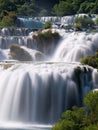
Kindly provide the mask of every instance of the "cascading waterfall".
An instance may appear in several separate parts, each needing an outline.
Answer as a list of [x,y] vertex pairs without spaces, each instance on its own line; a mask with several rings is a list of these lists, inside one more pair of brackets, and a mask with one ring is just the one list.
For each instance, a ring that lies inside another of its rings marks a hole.
[[[74,69],[77,65],[76,64],[72,65],[73,64],[57,63],[38,63],[34,64],[17,64],[6,70],[0,70],[0,75],[1,73],[0,80],[0,111],[0,121],[6,121],[25,122],[34,124],[38,123],[39,124],[52,124],[56,122],[59,118],[64,110],[71,108],[72,105],[76,105],[81,106],[82,104],[82,99],[85,94],[89,91],[92,90],[93,86],[92,82],[93,82],[92,76],[91,76],[93,72],[92,68],[88,68],[90,69],[84,71],[85,67],[81,67],[81,73],[80,75],[74,71]],[[81,82],[81,84],[78,83]],[[77,79],[78,76],[78,81]]]
[[[67,33],[63,30],[57,30],[61,34],[63,38],[62,40],[54,51],[53,55],[49,61],[37,62],[22,63],[16,62],[11,62],[7,63],[3,62],[0,63],[0,124],[12,122],[18,123],[29,124],[44,124],[48,125],[49,124],[53,124],[58,121],[63,111],[70,109],[74,105],[81,106],[83,102],[82,101],[84,96],[90,91],[98,88],[98,82],[97,80],[98,74],[97,70],[91,67],[79,64],[80,59],[88,55],[93,55],[98,48],[98,33],[86,34],[88,33],[77,33],[73,32],[71,33]],[[4,42],[5,38],[3,35],[7,34],[10,39],[13,38],[15,33],[7,32],[3,32],[1,31],[0,35],[2,40],[0,40],[0,45],[1,49],[0,52],[0,57],[1,61],[5,59],[6,55],[7,47],[10,41],[7,39],[6,43]],[[22,37],[27,45],[26,38],[28,39],[30,35],[26,36],[22,35]],[[20,36],[17,36],[17,40],[19,41]],[[31,51],[27,48],[28,52]],[[4,50],[3,48],[4,45]],[[14,42],[15,43],[15,39]]]
[[29,47],[30,45],[30,48],[34,48],[35,45],[33,46],[34,41],[32,40],[32,36],[29,35],[30,32],[34,30],[30,29],[24,28],[2,28],[4,29],[0,29],[0,48],[4,49],[8,49],[10,43],[11,44],[16,44],[23,45]]
[[94,54],[98,49],[98,33],[92,33],[88,34],[83,32],[84,33],[73,32],[71,33],[66,33],[64,36],[64,41],[63,39],[59,46],[56,50],[52,58],[53,58],[53,61],[57,61],[72,62],[79,62],[83,57],[87,56],[94,55]]
[[45,23],[40,22],[42,21],[35,20],[35,19],[31,17],[32,18],[28,17],[19,17],[18,19],[20,22],[20,26],[26,28],[40,29],[42,29],[44,24]]

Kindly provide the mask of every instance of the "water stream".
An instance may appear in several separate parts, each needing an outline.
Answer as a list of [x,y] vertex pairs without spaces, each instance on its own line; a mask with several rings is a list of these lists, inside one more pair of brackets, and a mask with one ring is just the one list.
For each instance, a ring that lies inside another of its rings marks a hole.
[[[63,111],[70,109],[73,105],[82,106],[83,97],[90,91],[98,88],[98,82],[97,80],[98,74],[97,70],[93,68],[86,65],[81,65],[79,61],[82,58],[88,55],[93,55],[98,48],[98,33],[89,33],[91,34],[83,33],[74,33],[76,32],[67,33],[63,30],[57,30],[63,38],[54,50],[53,49],[52,57],[50,57],[44,61],[36,61],[27,62],[9,61],[8,53],[9,53],[8,45],[12,42],[20,45],[28,51],[33,58],[37,51],[37,45],[33,41],[32,37],[29,34],[27,30],[22,31],[22,29],[14,29],[13,32],[9,29],[5,28],[6,29],[1,29],[0,34],[0,74],[0,129],[3,130],[50,130],[52,125],[56,123],[60,117]],[[30,48],[27,47],[28,42],[34,46]]]

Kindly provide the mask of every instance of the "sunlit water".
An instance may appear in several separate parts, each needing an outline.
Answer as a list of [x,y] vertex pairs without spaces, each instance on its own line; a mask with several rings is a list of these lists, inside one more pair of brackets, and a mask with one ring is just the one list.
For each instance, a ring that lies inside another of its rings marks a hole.
[[[65,33],[65,30],[57,30],[63,38],[55,49],[54,49],[52,57],[50,58],[48,62],[44,61],[42,62],[36,61],[36,56],[35,58],[36,53],[39,53],[37,49],[37,45],[34,45],[34,41],[30,42],[32,37],[30,36],[24,36],[22,31],[22,37],[18,36],[14,37],[10,35],[9,29],[1,29],[1,33],[5,34],[6,32],[8,35],[4,37],[2,35],[0,38],[0,48],[1,46],[0,55],[0,60],[3,61],[0,66],[0,130],[50,130],[53,124],[57,122],[61,116],[62,112],[70,108],[74,105],[81,106],[83,97],[90,91],[98,88],[98,74],[97,70],[91,67],[79,64],[80,59],[88,55],[93,55],[98,48],[98,33],[94,34],[94,33],[89,34],[85,33],[77,33],[73,32],[69,33]],[[33,45],[33,50],[29,48],[23,47],[25,49],[29,52],[32,57],[33,61],[28,63],[22,63],[24,62],[19,63],[16,61],[7,63],[9,59],[8,56],[9,51],[8,46],[9,42],[14,42],[21,45],[27,46],[27,44],[32,43]],[[74,71],[77,66],[81,68],[81,74],[79,75]],[[4,64],[15,64],[4,70]],[[37,121],[37,126],[36,124]]]
[[52,128],[52,126],[50,125],[36,125],[28,124],[19,123],[15,122],[17,123],[7,122],[3,123],[5,122],[1,123],[0,124],[0,130],[51,130]]

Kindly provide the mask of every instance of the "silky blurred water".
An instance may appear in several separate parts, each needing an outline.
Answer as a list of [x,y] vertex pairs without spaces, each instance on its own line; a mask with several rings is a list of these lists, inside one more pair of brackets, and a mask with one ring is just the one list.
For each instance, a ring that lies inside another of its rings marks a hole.
[[45,128],[47,127],[43,128],[37,127],[32,128],[34,127],[30,128],[26,128],[28,127],[24,128],[26,127],[20,128],[10,128],[12,127],[8,128],[2,128],[1,126],[0,130],[51,130],[51,128]]
[[51,130],[51,128],[30,128],[32,129],[25,128],[27,129],[23,128],[0,128],[0,130]]

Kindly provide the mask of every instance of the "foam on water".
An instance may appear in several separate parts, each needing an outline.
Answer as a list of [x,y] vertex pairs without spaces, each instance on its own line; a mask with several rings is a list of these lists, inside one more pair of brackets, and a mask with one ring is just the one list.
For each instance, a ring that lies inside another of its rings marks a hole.
[[71,33],[65,33],[64,38],[60,43],[55,52],[52,58],[52,61],[59,61],[63,62],[61,61],[68,62],[79,62],[82,58],[87,56],[94,55],[95,52],[98,48],[98,43],[97,45],[98,39],[98,33],[94,33],[88,34],[84,32],[83,33],[73,32]]
[[[35,60],[27,63],[23,62],[19,63],[20,62],[8,62],[8,55],[9,51],[8,46],[10,44],[11,40],[17,44],[24,42],[26,42],[21,45],[27,45],[30,40],[26,40],[32,37],[30,36],[23,36],[22,39],[24,40],[20,40],[20,36],[9,36],[10,34],[8,32],[8,36],[2,37],[1,35],[0,44],[1,49],[0,52],[0,60],[6,60],[0,63],[0,129],[22,129],[20,130],[29,129],[44,129],[50,128],[55,123],[56,123],[61,116],[62,112],[70,108],[74,105],[81,106],[82,104],[83,97],[90,91],[98,88],[98,82],[97,80],[98,74],[97,70],[91,67],[79,64],[80,59],[88,55],[93,55],[98,48],[98,33],[92,33],[88,34],[83,32],[84,33],[75,33],[77,32],[66,33],[65,30],[57,30],[63,38],[55,49],[52,56],[49,61],[45,61],[41,62],[36,62],[36,54],[42,52],[39,52],[33,41],[33,45],[35,46],[34,50],[22,46],[26,51],[30,53]],[[4,65],[8,65],[6,69],[4,69]],[[75,69],[78,65],[79,70]],[[8,66],[11,64],[11,67]]]

